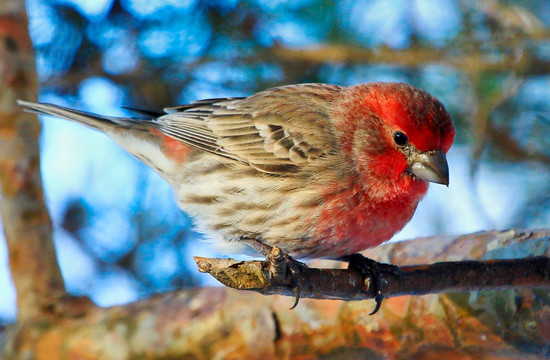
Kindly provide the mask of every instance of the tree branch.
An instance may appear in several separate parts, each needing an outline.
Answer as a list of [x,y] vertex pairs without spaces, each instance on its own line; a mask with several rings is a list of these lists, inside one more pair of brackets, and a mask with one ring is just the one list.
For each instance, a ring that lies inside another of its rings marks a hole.
[[[297,290],[300,297],[322,299],[357,300],[371,299],[375,297],[372,277],[365,277],[354,269],[324,269],[312,268],[291,259],[298,271],[288,271],[289,265],[284,261],[278,261],[273,255],[264,261],[238,261],[231,259],[214,259],[195,257],[199,270],[208,273],[226,286],[241,290],[252,290],[265,295],[280,295],[295,296]],[[550,259],[543,257],[522,259],[478,261],[444,262],[427,265],[400,267],[401,275],[381,268],[381,272],[386,282],[384,297],[391,297],[405,295],[421,295],[448,292],[519,288],[531,288],[550,289]]]
[[18,321],[24,321],[48,314],[65,292],[64,285],[51,236],[52,232],[51,223],[44,201],[41,181],[38,140],[40,132],[40,126],[35,115],[21,112],[15,101],[20,98],[28,99],[36,97],[36,78],[32,46],[28,33],[24,2],[20,0],[7,2],[11,6],[0,6],[0,179],[1,197],[0,208],[9,254],[11,274],[17,291]]
[[[483,72],[494,73],[507,72],[518,72],[523,74],[536,75],[547,74],[550,62],[538,57],[533,58],[525,54],[521,56],[504,54],[500,56],[491,58],[485,54],[477,52],[466,53],[458,47],[438,50],[428,47],[419,46],[406,49],[394,49],[383,47],[370,49],[355,46],[339,45],[323,45],[318,47],[300,48],[288,48],[280,46],[268,49],[265,55],[267,59],[276,59],[293,63],[299,62],[320,65],[328,63],[371,64],[391,64],[413,68],[426,66],[428,64],[437,64],[451,66],[462,71],[479,73]],[[549,35],[542,39],[549,39]]]
[[[53,359],[81,358],[104,359],[136,358],[143,359],[174,358],[210,359],[215,358],[294,358],[303,357],[428,359],[439,358],[465,358],[536,359],[546,356],[549,347],[550,301],[547,290],[515,290],[451,293],[434,295],[393,297],[384,301],[380,310],[375,316],[368,316],[373,307],[371,301],[344,301],[303,299],[295,310],[288,310],[293,302],[284,296],[267,296],[225,288],[203,288],[161,294],[135,303],[107,308],[84,307],[81,313],[52,319],[46,326],[43,320],[16,324],[9,332],[9,341],[2,354],[7,358],[39,358],[38,354]],[[501,259],[513,256],[550,256],[550,229],[531,231],[491,231],[462,236],[433,237],[383,245],[369,251],[366,255],[383,261],[399,264],[406,270],[414,264],[468,259],[483,260]],[[474,268],[472,273],[461,270],[467,277],[465,281],[474,281],[479,274],[488,278],[500,278],[500,271],[484,274],[484,268]],[[524,268],[518,272],[518,279],[511,282],[514,287],[540,270]],[[430,274],[422,266],[426,283],[431,282]],[[419,283],[419,293],[431,285]],[[402,290],[387,288],[395,294]],[[321,260],[324,266],[332,262]]]
[[[360,300],[374,298],[376,289],[372,286],[373,278],[364,276],[355,269],[326,269],[311,268],[302,263],[283,255],[278,248],[273,248],[264,261],[239,261],[231,259],[214,259],[194,257],[200,271],[211,275],[226,286],[241,290],[252,290],[265,295],[283,295],[319,299]],[[386,283],[383,293],[385,297],[391,297],[405,295],[421,295],[448,292],[497,289],[526,288],[550,289],[550,260],[546,257],[541,256],[532,258],[476,261],[457,261],[441,262],[429,265],[400,266],[401,274],[397,274],[395,270],[379,268]]]

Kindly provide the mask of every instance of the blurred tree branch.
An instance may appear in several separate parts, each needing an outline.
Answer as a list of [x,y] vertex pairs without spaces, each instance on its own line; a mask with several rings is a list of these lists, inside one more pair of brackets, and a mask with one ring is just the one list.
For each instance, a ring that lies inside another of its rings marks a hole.
[[[432,64],[447,65],[466,72],[481,73],[502,72],[506,73],[519,72],[525,75],[534,75],[547,74],[550,69],[550,61],[540,58],[533,58],[526,55],[519,57],[515,54],[503,54],[499,56],[490,57],[485,54],[478,52],[466,53],[459,48],[436,49],[428,46],[418,46],[405,49],[394,49],[382,47],[372,49],[345,45],[324,45],[310,48],[289,48],[278,46],[267,50],[265,58],[276,58],[282,61],[295,63],[299,62],[311,64],[339,63],[354,64],[379,64],[383,63],[414,68]],[[550,40],[550,35],[542,39]]]
[[37,93],[33,49],[29,36],[24,1],[9,1],[10,6],[0,6],[0,44],[0,181],[2,199],[0,205],[4,231],[8,246],[11,274],[17,291],[18,321],[26,321],[49,314],[65,293],[64,283],[57,262],[52,237],[52,226],[44,201],[41,180],[38,142],[40,131],[39,123],[34,115],[21,112],[15,102],[19,98],[35,98]]

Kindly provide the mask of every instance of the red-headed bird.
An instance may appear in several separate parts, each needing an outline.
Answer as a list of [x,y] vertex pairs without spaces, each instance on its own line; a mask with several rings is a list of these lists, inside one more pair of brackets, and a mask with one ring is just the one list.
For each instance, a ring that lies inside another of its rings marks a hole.
[[272,88],[245,98],[228,98],[201,100],[190,104],[165,109],[165,113],[142,112],[144,119],[100,116],[54,105],[21,101],[21,105],[38,113],[51,115],[75,121],[104,132],[127,151],[154,169],[171,185],[181,208],[194,217],[198,229],[212,239],[238,244],[240,239],[251,238],[270,246],[276,246],[291,256],[340,258],[387,241],[409,221],[431,182],[448,185],[448,167],[445,155],[452,144],[455,132],[452,120],[442,104],[427,92],[403,83],[369,83],[346,87],[323,84],[303,84]]

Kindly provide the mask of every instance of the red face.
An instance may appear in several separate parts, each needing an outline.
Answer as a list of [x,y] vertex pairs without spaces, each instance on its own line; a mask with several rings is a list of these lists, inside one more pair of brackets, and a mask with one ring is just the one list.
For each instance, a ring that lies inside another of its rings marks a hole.
[[[414,178],[441,183],[448,183],[448,170],[444,154],[448,151],[454,139],[455,131],[450,116],[441,103],[431,95],[410,85],[399,83],[372,83],[346,89],[352,94],[344,94],[347,100],[343,100],[343,106],[340,110],[345,121],[336,124],[342,134],[341,138],[344,151],[354,157],[360,172],[367,176],[382,179],[399,181],[408,181]],[[403,179],[403,175],[410,175],[411,179]]]
[[455,131],[450,116],[444,107],[436,98],[421,90],[405,84],[381,84],[376,93],[382,94],[378,100],[377,113],[387,127],[394,131],[402,131],[407,137],[409,142],[420,152],[439,149],[447,153],[454,139]]

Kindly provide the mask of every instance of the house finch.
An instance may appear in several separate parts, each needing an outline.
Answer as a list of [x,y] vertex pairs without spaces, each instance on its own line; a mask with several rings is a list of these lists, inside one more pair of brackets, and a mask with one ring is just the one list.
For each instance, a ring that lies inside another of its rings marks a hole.
[[130,153],[157,171],[172,187],[180,207],[194,217],[198,229],[212,239],[237,244],[244,238],[251,238],[296,257],[343,257],[387,241],[409,221],[431,182],[448,185],[448,167],[445,155],[453,141],[455,130],[449,114],[438,100],[424,91],[403,83],[369,83],[349,87],[321,84],[303,84],[272,88],[245,98],[227,98],[200,100],[187,105],[166,108],[164,113],[140,111],[144,119],[101,116],[50,104],[19,101],[22,106],[33,111],[72,120],[102,131]]

